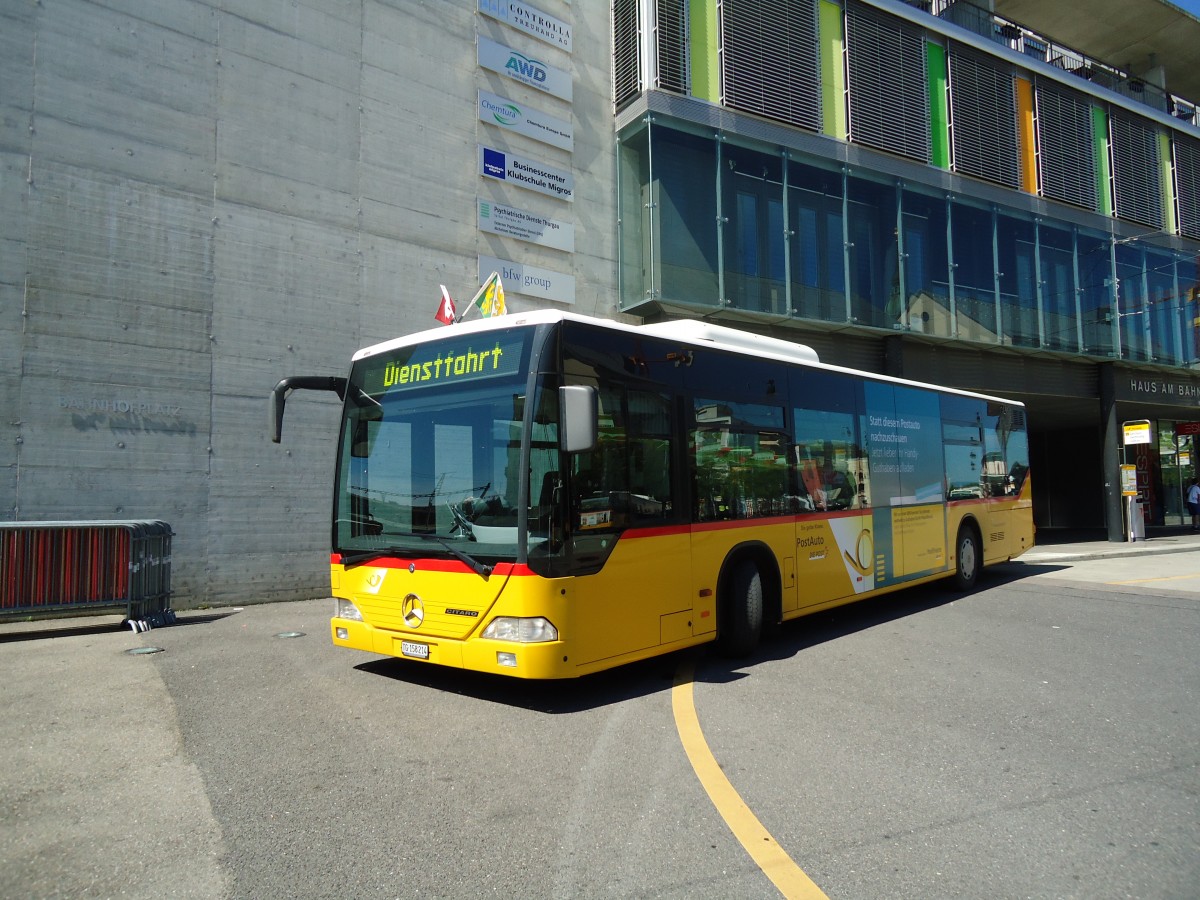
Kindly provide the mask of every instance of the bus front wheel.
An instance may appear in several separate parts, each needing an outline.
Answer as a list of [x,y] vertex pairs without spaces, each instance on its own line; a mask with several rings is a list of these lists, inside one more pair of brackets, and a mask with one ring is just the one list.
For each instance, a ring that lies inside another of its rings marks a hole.
[[953,581],[956,588],[963,591],[969,590],[975,587],[979,577],[982,560],[982,555],[979,537],[973,528],[968,525],[963,525],[959,530],[956,545],[956,567]]
[[754,650],[758,643],[762,632],[763,616],[763,600],[762,581],[758,568],[752,561],[740,562],[732,573],[726,595],[722,600],[723,614],[718,640],[720,650],[725,656],[744,657]]

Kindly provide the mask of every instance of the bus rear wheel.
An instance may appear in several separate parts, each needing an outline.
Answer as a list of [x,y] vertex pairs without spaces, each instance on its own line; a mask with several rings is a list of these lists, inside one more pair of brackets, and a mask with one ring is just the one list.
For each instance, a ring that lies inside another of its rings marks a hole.
[[959,530],[955,546],[956,552],[956,567],[953,582],[956,589],[963,591],[972,590],[978,581],[982,560],[982,555],[979,537],[973,528],[968,525],[962,525]]
[[726,596],[722,598],[723,612],[718,640],[719,649],[726,656],[743,657],[752,652],[759,643],[763,625],[763,596],[761,576],[757,567],[753,562],[743,561],[736,566],[731,575]]

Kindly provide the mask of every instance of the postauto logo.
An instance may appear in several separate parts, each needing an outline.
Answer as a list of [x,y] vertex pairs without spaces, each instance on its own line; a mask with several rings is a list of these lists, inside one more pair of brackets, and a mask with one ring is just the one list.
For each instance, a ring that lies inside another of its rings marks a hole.
[[485,175],[502,180],[506,178],[506,158],[504,153],[490,148],[485,147],[483,150],[483,170]]

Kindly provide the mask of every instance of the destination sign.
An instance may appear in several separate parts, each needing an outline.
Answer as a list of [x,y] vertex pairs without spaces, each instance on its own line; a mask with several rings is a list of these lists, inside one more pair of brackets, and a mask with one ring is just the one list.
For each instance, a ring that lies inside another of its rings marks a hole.
[[365,392],[372,396],[414,388],[448,384],[459,385],[487,379],[512,375],[520,371],[525,341],[523,334],[482,334],[412,347],[401,348],[394,353],[362,360],[355,380],[360,382]]

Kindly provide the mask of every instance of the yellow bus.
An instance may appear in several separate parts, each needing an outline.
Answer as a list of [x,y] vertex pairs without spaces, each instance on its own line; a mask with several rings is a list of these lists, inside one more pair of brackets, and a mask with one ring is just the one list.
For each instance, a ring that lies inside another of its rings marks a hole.
[[280,441],[285,400],[295,388],[335,391],[343,401],[332,516],[332,640],[338,646],[439,665],[534,679],[574,677],[711,641],[729,655],[748,655],[775,624],[842,604],[943,578],[970,590],[983,566],[1011,559],[1034,545],[1025,410],[1016,402],[823,364],[804,346],[692,320],[635,326],[548,310],[476,320],[396,339],[356,352],[348,377],[295,376],[281,380],[271,395],[271,438]]

